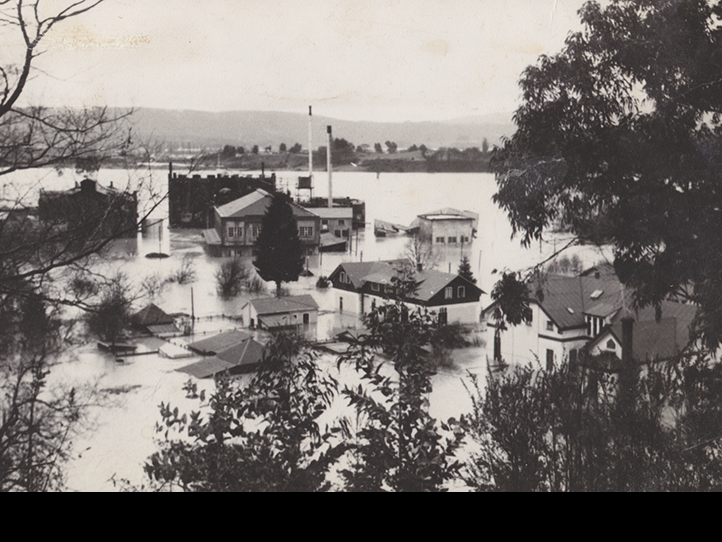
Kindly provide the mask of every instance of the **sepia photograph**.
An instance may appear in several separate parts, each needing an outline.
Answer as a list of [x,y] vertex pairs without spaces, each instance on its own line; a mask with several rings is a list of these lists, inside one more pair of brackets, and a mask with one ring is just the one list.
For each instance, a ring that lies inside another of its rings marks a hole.
[[0,0],[0,492],[706,492],[722,488],[722,0],[204,0]]

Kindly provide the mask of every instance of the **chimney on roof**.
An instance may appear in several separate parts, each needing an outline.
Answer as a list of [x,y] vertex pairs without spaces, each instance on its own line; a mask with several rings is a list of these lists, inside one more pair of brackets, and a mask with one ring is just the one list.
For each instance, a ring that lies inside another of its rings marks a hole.
[[594,276],[595,279],[600,279],[601,277],[601,275],[599,271],[595,271]]

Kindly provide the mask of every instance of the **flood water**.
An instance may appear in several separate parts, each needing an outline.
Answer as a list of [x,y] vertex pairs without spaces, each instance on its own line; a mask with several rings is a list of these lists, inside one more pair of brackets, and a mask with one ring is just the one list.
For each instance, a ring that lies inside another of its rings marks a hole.
[[[518,270],[532,266],[564,243],[562,236],[527,250],[511,237],[511,229],[504,213],[491,202],[496,186],[492,174],[431,174],[336,172],[333,176],[333,196],[357,198],[366,201],[367,228],[353,236],[351,250],[343,254],[327,254],[308,263],[315,276],[287,285],[291,294],[311,293],[321,308],[317,336],[323,339],[356,322],[335,313],[334,292],[315,289],[316,276],[329,275],[340,262],[377,260],[403,257],[408,237],[374,238],[373,219],[409,225],[418,215],[449,207],[479,213],[479,230],[476,239],[464,247],[444,247],[438,254],[437,269],[455,271],[463,255],[469,258],[480,287],[487,293],[481,299],[486,305],[498,273],[505,269]],[[101,393],[92,400],[102,403],[91,408],[86,430],[74,439],[73,459],[67,467],[67,488],[79,491],[115,491],[111,480],[125,478],[138,485],[145,482],[141,464],[156,448],[154,428],[160,402],[171,403],[187,413],[198,406],[180,389],[189,377],[174,370],[195,359],[170,360],[156,355],[128,359],[122,365],[90,344],[71,352],[52,377],[55,381],[79,387],[92,386]],[[222,260],[206,256],[199,230],[169,230],[165,221],[147,227],[135,240],[119,241],[95,266],[103,274],[123,273],[137,285],[149,277],[164,278],[180,266],[184,258],[191,258],[198,278],[193,284],[181,286],[173,283],[150,299],[168,313],[193,313],[202,319],[195,331],[201,334],[233,329],[235,324],[222,316],[238,314],[245,299],[222,300],[216,293],[214,274]],[[472,404],[461,381],[469,371],[485,378],[487,349],[480,347],[456,351],[454,367],[442,369],[436,377],[431,402],[432,415],[444,419],[467,412]],[[5,200],[21,197],[30,205],[40,189],[65,191],[81,179],[74,172],[49,170],[41,172],[24,172],[2,187]],[[148,190],[162,194],[167,184],[167,169],[158,167],[132,174],[119,170],[100,171],[98,181],[104,185],[141,187],[142,207],[148,207]],[[280,184],[295,193],[296,172],[276,172]],[[327,176],[324,172],[316,175],[314,196],[328,196]],[[575,249],[586,263],[593,263],[603,256],[591,249]],[[154,219],[167,218],[167,202],[152,211]],[[150,260],[144,256],[153,251],[171,255],[167,260]],[[325,355],[319,362],[336,372],[333,356]],[[354,377],[335,373],[342,381]],[[199,387],[213,387],[206,380]]]

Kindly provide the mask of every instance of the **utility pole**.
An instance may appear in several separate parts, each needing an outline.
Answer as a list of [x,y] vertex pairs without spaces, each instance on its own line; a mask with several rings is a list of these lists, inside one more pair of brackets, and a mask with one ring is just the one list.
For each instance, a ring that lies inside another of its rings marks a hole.
[[329,192],[328,197],[328,207],[330,210],[333,206],[332,174],[332,147],[333,141],[332,130],[332,126],[327,126],[327,137],[328,141],[327,146],[327,164]]

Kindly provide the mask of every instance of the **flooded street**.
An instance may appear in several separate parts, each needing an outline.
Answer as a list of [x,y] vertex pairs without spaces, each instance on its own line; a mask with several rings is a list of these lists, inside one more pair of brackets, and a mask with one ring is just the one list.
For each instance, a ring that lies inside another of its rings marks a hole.
[[[485,306],[499,271],[525,269],[546,256],[565,241],[561,238],[525,251],[516,240],[511,240],[511,229],[505,216],[490,200],[497,187],[491,174],[408,174],[342,173],[334,173],[334,195],[365,200],[367,228],[353,236],[350,252],[324,255],[308,263],[314,275],[286,285],[291,294],[311,294],[319,305],[318,339],[329,339],[344,328],[360,326],[353,318],[336,314],[334,291],[316,289],[317,276],[329,276],[340,262],[377,260],[404,257],[407,236],[374,238],[372,225],[375,219],[410,225],[417,215],[449,207],[479,213],[478,237],[465,247],[444,247],[439,253],[438,269],[455,272],[463,255],[469,258],[480,287],[486,292],[481,301]],[[53,373],[53,380],[79,388],[92,387],[97,391],[85,431],[74,439],[73,459],[67,467],[67,489],[77,491],[115,491],[112,479],[127,479],[136,486],[146,482],[142,467],[144,460],[156,450],[154,426],[160,419],[158,408],[161,402],[170,403],[186,413],[197,407],[197,402],[186,399],[182,386],[190,377],[175,370],[200,358],[170,360],[157,354],[128,358],[122,364],[90,344],[73,351]],[[167,313],[191,315],[192,310],[199,319],[193,340],[235,327],[236,323],[224,317],[239,314],[246,298],[224,300],[216,293],[215,274],[222,260],[208,257],[199,230],[168,230],[166,220],[148,227],[134,240],[119,241],[95,265],[95,271],[107,276],[122,272],[138,287],[148,277],[166,278],[187,259],[191,259],[198,279],[190,285],[169,284],[142,303],[153,302]],[[462,381],[469,371],[485,381],[487,349],[483,346],[454,351],[454,366],[441,369],[435,378],[430,411],[437,418],[457,417],[472,407]],[[21,178],[12,188],[19,191],[24,181],[29,199],[40,188],[67,189],[77,180],[72,172],[59,176],[52,170],[35,179]],[[125,171],[100,171],[98,182],[119,187],[129,180]],[[337,374],[334,355],[324,353],[318,362],[342,381],[354,382],[355,374]],[[167,181],[166,169],[151,170],[153,187],[162,191]],[[279,183],[292,191],[297,173],[278,172]],[[601,257],[595,250],[577,249],[585,263],[594,263]],[[326,196],[325,174],[317,174],[316,196]],[[167,218],[167,202],[151,213],[155,219]],[[171,255],[168,259],[154,260],[144,257],[154,251]],[[199,387],[212,389],[211,381],[198,381]],[[181,345],[187,338],[173,339]]]

